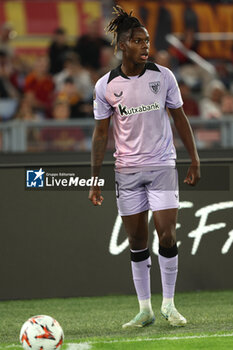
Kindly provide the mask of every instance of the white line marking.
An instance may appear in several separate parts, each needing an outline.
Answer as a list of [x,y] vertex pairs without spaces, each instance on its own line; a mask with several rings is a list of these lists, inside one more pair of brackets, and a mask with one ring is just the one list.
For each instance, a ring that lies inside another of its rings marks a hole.
[[83,343],[69,343],[67,344],[67,348],[65,349],[70,350],[88,350],[92,348],[92,345],[91,345],[87,342]]
[[214,334],[210,335],[206,334],[202,335],[184,336],[178,337],[177,336],[173,337],[169,337],[151,338],[141,338],[116,340],[102,341],[90,341],[89,344],[106,343],[106,344],[111,343],[115,343],[120,342],[118,343],[137,342],[141,342],[145,341],[146,342],[157,341],[161,341],[166,340],[164,341],[173,340],[179,340],[198,339],[214,338],[223,337],[233,337],[233,333],[228,333],[230,334]]
[[[120,340],[120,339],[105,341],[93,341],[81,343],[68,343],[67,346],[67,350],[88,350],[92,348],[92,345],[102,343],[106,344],[115,343],[120,343],[141,342],[146,342],[161,341],[166,340],[164,341],[175,340],[179,340],[200,339],[214,338],[229,337],[233,337],[233,333],[229,333],[227,334],[214,334],[210,335],[206,334],[200,335],[187,336],[183,336],[177,337],[179,336],[171,337],[149,338],[142,338],[128,339],[124,339]],[[7,345],[2,348],[5,348],[21,347],[20,345],[12,344],[11,345]]]

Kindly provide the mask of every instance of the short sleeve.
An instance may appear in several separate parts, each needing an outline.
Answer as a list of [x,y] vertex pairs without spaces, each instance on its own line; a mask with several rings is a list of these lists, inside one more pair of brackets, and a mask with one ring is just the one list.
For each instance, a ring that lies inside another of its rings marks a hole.
[[169,69],[166,69],[166,70],[167,88],[166,105],[168,108],[175,109],[180,108],[183,104],[183,102],[178,84],[174,75]]
[[106,75],[100,79],[96,84],[94,92],[93,101],[94,118],[98,120],[109,118],[112,114],[113,113],[113,109],[106,99],[106,91],[107,87],[108,75]]

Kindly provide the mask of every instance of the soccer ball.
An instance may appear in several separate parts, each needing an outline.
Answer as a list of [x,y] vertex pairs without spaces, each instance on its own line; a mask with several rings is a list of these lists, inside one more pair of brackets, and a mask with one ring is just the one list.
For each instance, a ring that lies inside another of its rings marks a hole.
[[43,315],[37,315],[39,316],[34,316],[28,319],[23,325],[20,332],[20,341],[22,345],[25,350],[58,350],[61,348],[64,338],[64,334],[62,329],[59,323],[53,318],[49,316]]

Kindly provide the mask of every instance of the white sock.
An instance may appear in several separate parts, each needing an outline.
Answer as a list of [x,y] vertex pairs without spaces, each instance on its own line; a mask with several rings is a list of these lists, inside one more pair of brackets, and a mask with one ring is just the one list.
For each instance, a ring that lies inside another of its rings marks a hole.
[[143,311],[151,311],[152,313],[151,300],[150,275],[151,261],[150,254],[148,248],[140,250],[131,250],[131,263],[133,279],[136,292],[140,308],[140,312]]
[[149,298],[150,299],[141,300],[137,300],[139,301],[140,311],[140,312],[145,311],[147,311],[152,312],[151,299]]
[[172,304],[174,307],[174,298],[167,298],[163,297],[162,306],[162,307],[166,307],[167,305]]
[[158,258],[161,274],[161,278],[163,294],[163,297],[168,298],[173,298],[175,293],[175,289],[176,281],[178,270],[178,255],[175,256],[170,258],[165,257],[159,254]]

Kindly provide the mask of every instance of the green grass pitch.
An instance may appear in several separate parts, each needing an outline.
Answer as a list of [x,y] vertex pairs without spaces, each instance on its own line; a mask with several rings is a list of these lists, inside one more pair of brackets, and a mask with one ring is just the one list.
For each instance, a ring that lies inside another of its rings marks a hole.
[[31,315],[46,314],[55,318],[60,322],[65,334],[65,341],[62,350],[85,350],[106,349],[115,350],[119,349],[128,350],[162,349],[167,350],[190,350],[195,349],[214,350],[233,349],[233,291],[221,291],[217,292],[203,292],[181,293],[177,294],[175,299],[178,310],[188,319],[187,327],[175,328],[170,326],[160,314],[161,295],[152,295],[152,302],[157,321],[152,325],[141,329],[131,330],[122,330],[121,325],[131,319],[138,311],[138,304],[135,296],[115,296],[84,298],[50,299],[18,301],[0,301],[0,350],[20,350],[19,333],[22,325]]

